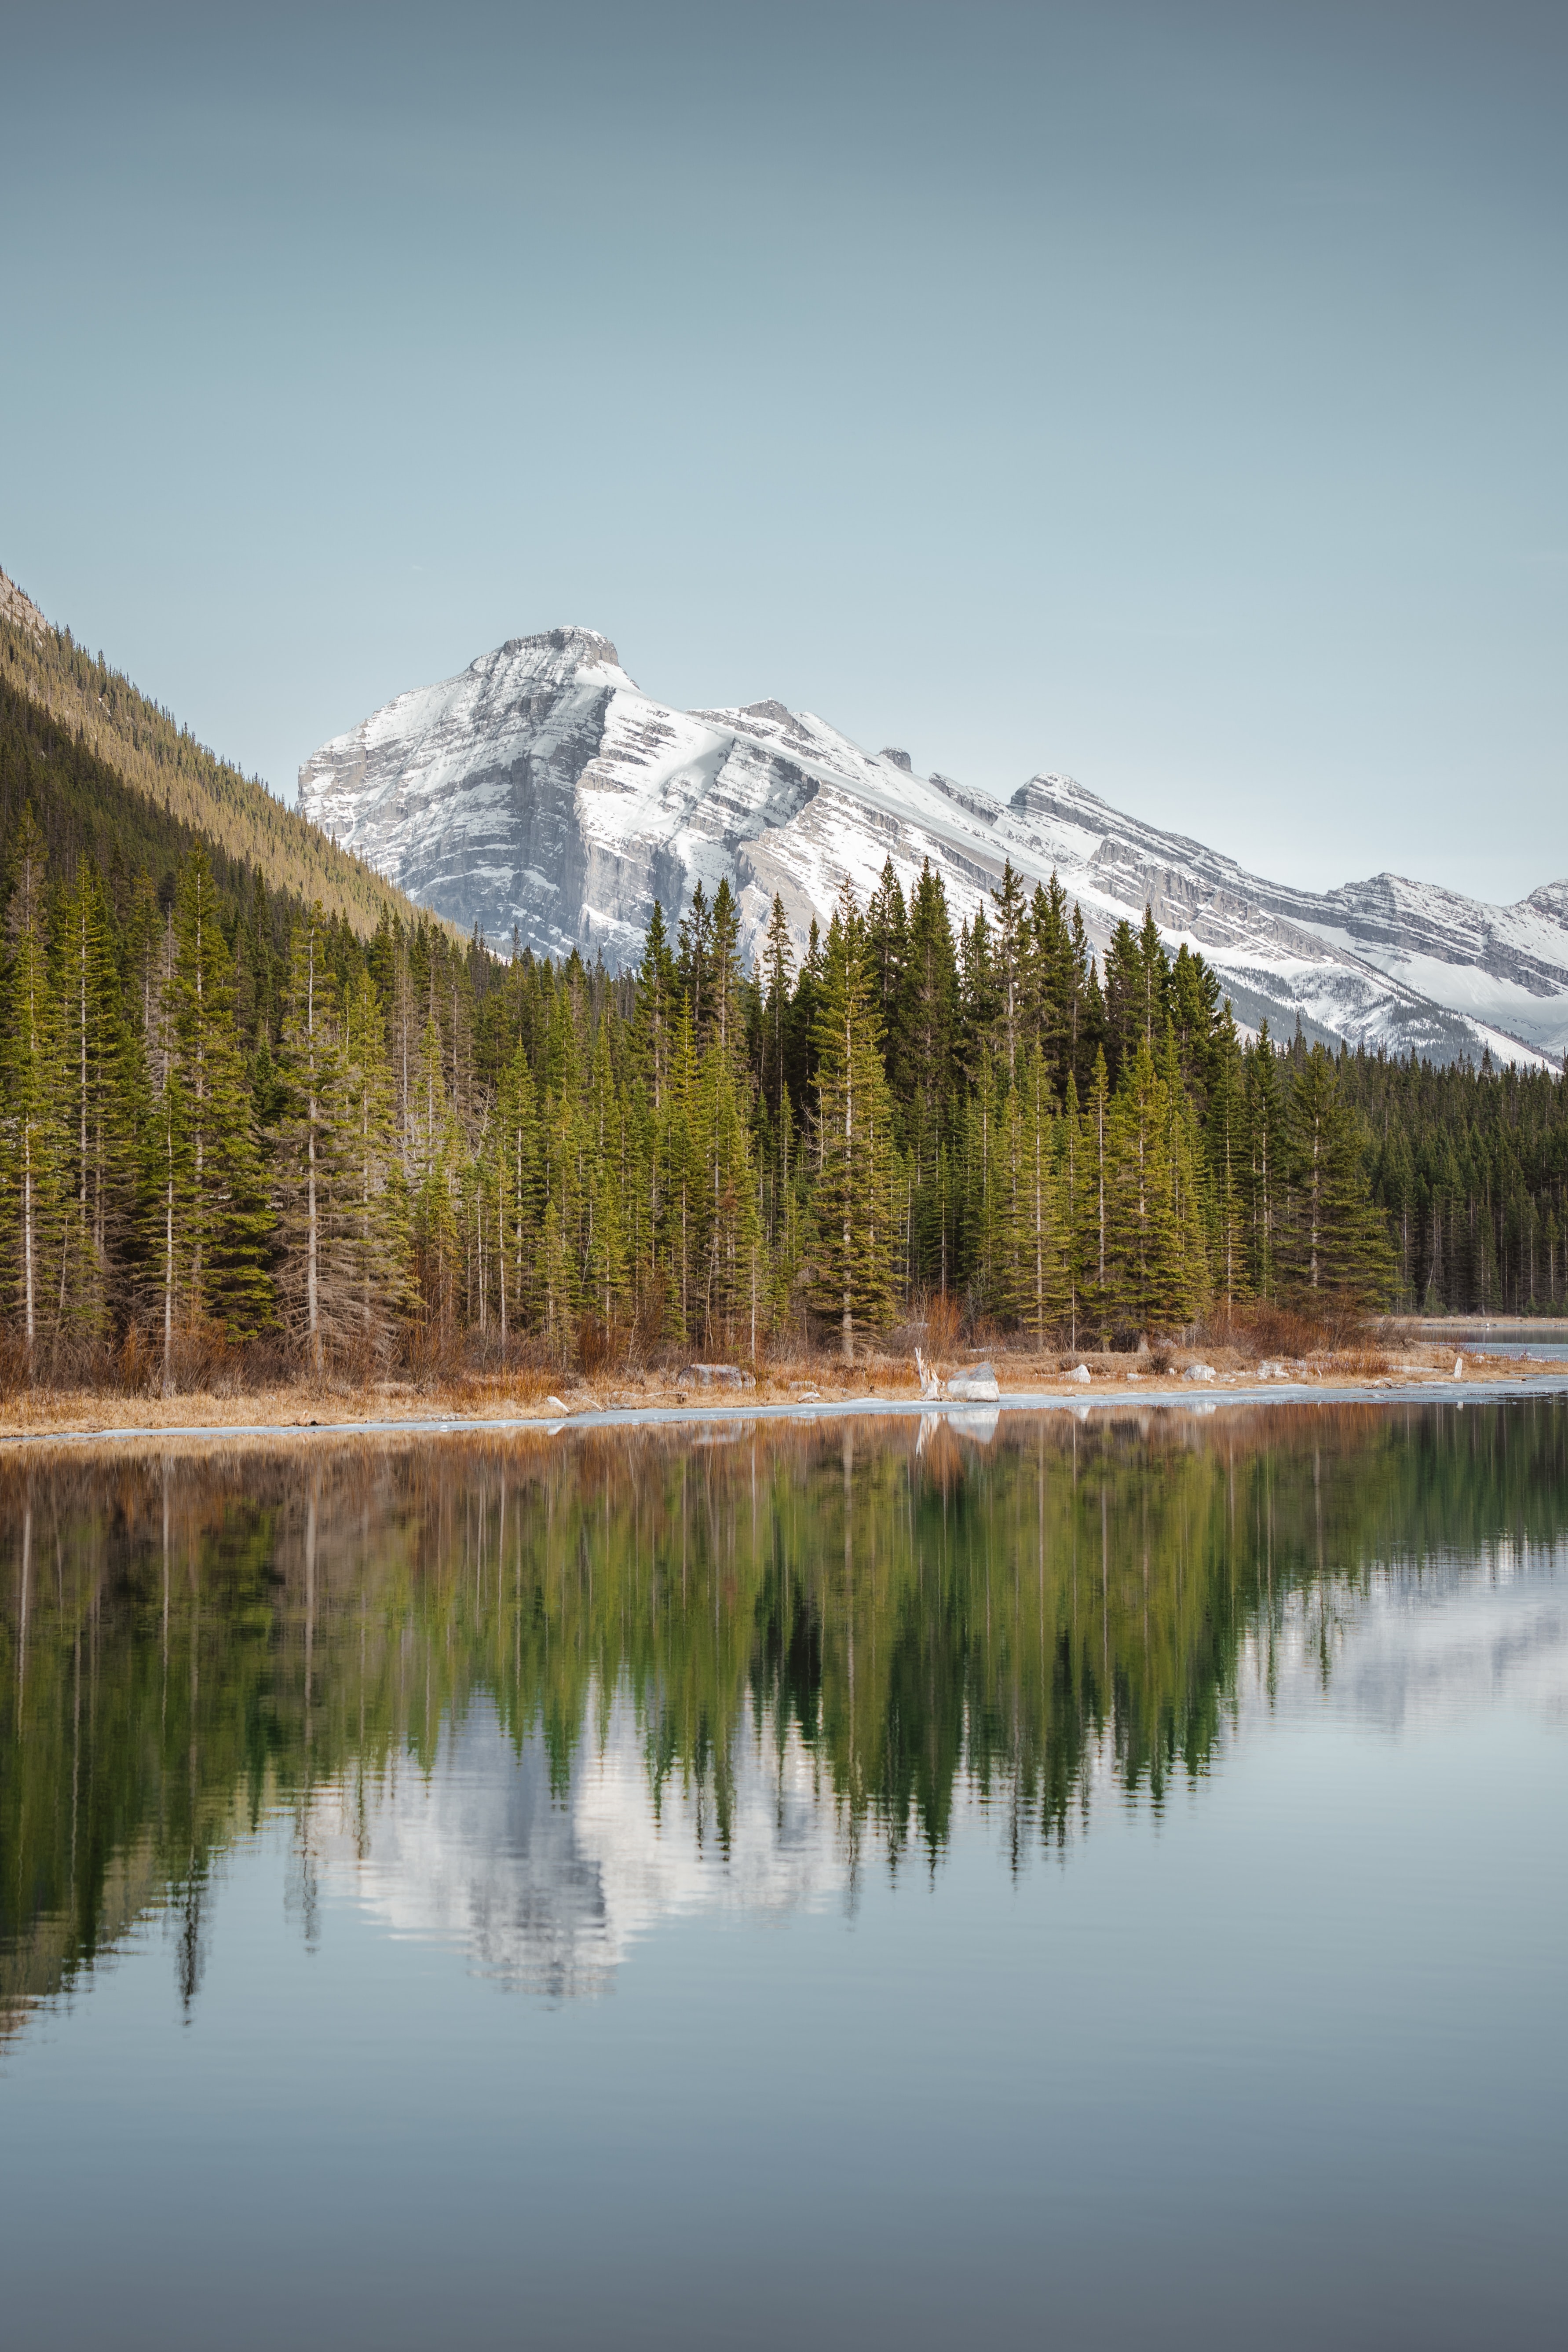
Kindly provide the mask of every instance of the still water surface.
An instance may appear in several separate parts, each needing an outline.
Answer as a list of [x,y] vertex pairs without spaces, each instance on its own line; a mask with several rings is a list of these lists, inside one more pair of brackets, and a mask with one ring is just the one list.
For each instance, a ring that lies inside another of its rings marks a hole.
[[0,1462],[0,2331],[8,2346],[1557,2346],[1568,2150],[1564,1818],[1568,1755],[1568,1401],[977,1418],[592,1437]]

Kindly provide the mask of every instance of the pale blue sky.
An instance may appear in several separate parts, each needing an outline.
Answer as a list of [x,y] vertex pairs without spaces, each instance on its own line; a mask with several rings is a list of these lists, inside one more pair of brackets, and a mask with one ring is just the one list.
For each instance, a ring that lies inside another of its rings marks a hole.
[[1561,5],[876,5],[7,9],[0,80],[0,566],[215,744],[291,795],[299,761],[395,692],[449,672],[505,636],[573,619],[605,630],[647,689],[684,706],[776,697],[1000,793],[1045,767],[1286,878],[1323,885],[1387,866],[1501,898],[1568,872],[1568,9]]

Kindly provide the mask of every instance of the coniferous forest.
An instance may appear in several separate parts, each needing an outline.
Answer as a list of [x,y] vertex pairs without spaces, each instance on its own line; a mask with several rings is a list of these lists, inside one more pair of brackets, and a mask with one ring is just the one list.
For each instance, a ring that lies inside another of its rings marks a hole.
[[43,1381],[94,1374],[174,1388],[247,1347],[313,1371],[548,1359],[595,1364],[674,1350],[744,1358],[813,1338],[856,1356],[944,1295],[953,1315],[1039,1349],[1125,1345],[1276,1302],[1321,1320],[1379,1306],[1545,1311],[1568,1296],[1568,1108],[1562,1079],[1419,1066],[1239,1035],[1211,971],[1184,946],[1172,960],[1151,920],[1118,929],[1100,965],[1059,885],[1026,896],[1009,868],[986,911],[958,926],[928,869],[907,902],[889,866],[867,907],[847,893],[798,961],[778,902],[755,970],[743,971],[731,888],[696,898],[671,933],[657,908],[637,973],[492,954],[426,919],[384,908],[369,933],[283,889],[135,789],[0,680],[0,820],[5,825],[0,1224],[10,1377]]

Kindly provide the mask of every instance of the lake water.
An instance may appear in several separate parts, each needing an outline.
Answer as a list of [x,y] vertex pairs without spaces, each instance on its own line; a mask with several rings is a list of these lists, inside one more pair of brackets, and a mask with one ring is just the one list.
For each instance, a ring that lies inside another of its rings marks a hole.
[[0,1460],[0,2332],[8,2347],[1082,2346],[1519,2347],[1561,2344],[1568,2155],[1568,1400],[990,1416],[519,1440]]

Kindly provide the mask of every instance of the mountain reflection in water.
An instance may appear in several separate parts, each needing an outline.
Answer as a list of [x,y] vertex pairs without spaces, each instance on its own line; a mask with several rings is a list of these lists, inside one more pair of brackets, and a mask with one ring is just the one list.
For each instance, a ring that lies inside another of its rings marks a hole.
[[[1174,1778],[1196,1783],[1246,1709],[1333,1685],[1348,1612],[1363,1629],[1342,1694],[1371,1719],[1393,1724],[1517,1673],[1531,1705],[1562,1717],[1568,1637],[1553,1587],[1521,1581],[1518,1618],[1463,1619],[1479,1564],[1495,1585],[1563,1540],[1568,1508],[1568,1407],[1549,1399],[1491,1410],[1286,1406],[1215,1415],[960,1416],[748,1429],[734,1444],[699,1449],[668,1428],[497,1442],[313,1444],[308,1451],[12,1457],[0,1465],[5,1596],[0,1622],[0,2030],[75,1979],[147,1912],[173,1914],[183,1995],[197,1997],[215,1869],[232,1843],[279,1814],[294,1823],[294,1901],[310,1934],[322,1880],[348,1890],[391,1934],[450,1942],[481,1972],[559,1997],[601,1989],[660,1916],[700,1907],[778,1913],[852,1895],[867,1867],[941,1866],[960,1811],[986,1813],[1007,1860],[1084,1832],[1103,1790],[1159,1807]],[[1452,1588],[1453,1605],[1409,1633],[1407,1596]]]
[[391,1768],[367,1789],[356,1775],[319,1790],[306,1812],[301,1843],[311,1866],[347,1885],[391,1932],[458,1945],[483,1974],[556,1996],[601,1990],[635,1937],[664,1915],[700,1908],[737,1907],[757,1914],[797,1908],[842,1886],[846,1874],[830,1811],[821,1808],[811,1759],[793,1728],[781,1751],[763,1745],[744,1721],[732,1761],[726,1825],[720,1835],[704,1780],[685,1775],[656,1792],[647,1769],[644,1725],[624,1689],[604,1711],[590,1690],[585,1712],[595,1729],[580,1745],[564,1793],[553,1783],[547,1745],[536,1730],[514,1747],[488,1700],[480,1700],[447,1734],[433,1769]]

